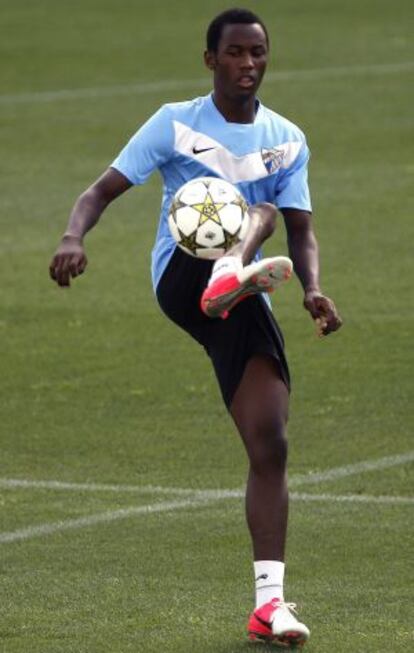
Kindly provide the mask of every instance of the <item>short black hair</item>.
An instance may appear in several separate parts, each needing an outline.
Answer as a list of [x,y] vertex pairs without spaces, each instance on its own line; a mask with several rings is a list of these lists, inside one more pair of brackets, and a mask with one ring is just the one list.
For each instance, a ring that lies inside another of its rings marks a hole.
[[269,46],[269,38],[267,30],[262,20],[255,14],[249,10],[238,8],[235,8],[226,10],[215,17],[211,22],[207,30],[206,38],[208,51],[217,52],[219,43],[224,27],[229,24],[252,24],[256,23],[260,25],[265,33],[267,43]]

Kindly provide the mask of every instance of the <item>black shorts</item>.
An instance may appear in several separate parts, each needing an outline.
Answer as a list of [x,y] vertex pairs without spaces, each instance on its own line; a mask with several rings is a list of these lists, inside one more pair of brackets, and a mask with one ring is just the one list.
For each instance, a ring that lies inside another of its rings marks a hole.
[[232,309],[227,319],[209,318],[201,311],[200,304],[201,294],[207,285],[213,262],[192,258],[177,247],[161,278],[156,292],[159,304],[166,315],[189,334],[204,347],[212,361],[225,404],[229,408],[244,371],[247,362],[254,354],[268,354],[277,361],[281,377],[290,390],[290,379],[288,367],[284,352],[284,342],[282,334],[270,310],[261,294],[248,297]]

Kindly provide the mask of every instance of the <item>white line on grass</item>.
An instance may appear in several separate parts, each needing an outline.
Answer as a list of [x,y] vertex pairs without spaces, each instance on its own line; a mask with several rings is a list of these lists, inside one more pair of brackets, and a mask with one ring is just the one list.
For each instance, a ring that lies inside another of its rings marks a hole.
[[[203,499],[217,497],[222,499],[224,495],[228,498],[243,496],[243,489],[201,490],[186,488],[164,487],[147,485],[143,486],[96,483],[76,483],[53,480],[37,480],[0,478],[0,488],[11,489],[15,488],[30,489],[47,489],[65,491],[105,492],[147,494],[159,494],[199,497]],[[414,461],[414,450],[404,453],[333,468],[324,471],[305,474],[291,475],[289,485],[292,489],[302,486],[332,481],[358,474],[376,471],[402,465]]]
[[[149,515],[162,512],[171,512],[196,507],[200,508],[217,501],[229,498],[229,493],[216,491],[214,496],[210,494],[204,498],[200,496],[179,501],[164,502],[95,514],[79,518],[41,524],[9,532],[0,533],[0,544],[3,544],[45,536],[59,532],[84,528],[141,515]],[[301,501],[320,501],[332,503],[340,502],[345,503],[404,505],[413,505],[414,501],[412,497],[356,495],[343,495],[292,493],[291,499]],[[238,496],[233,492],[231,497]]]
[[94,483],[82,483],[64,482],[53,480],[48,481],[44,480],[12,479],[0,478],[0,488],[11,489],[17,488],[26,489],[46,489],[63,491],[94,492],[130,493],[141,494],[157,494],[200,497],[202,499],[210,498],[215,499],[219,494],[219,498],[225,496],[228,498],[241,496],[241,490],[235,489],[223,489],[201,490],[195,489],[147,485],[143,486]]
[[[8,543],[51,534],[56,532],[87,527],[139,515],[147,515],[159,512],[168,512],[205,505],[212,502],[232,498],[240,498],[244,496],[244,490],[198,490],[182,488],[170,488],[154,486],[117,485],[90,483],[74,483],[55,481],[33,481],[25,479],[4,479],[0,480],[0,487],[6,488],[41,489],[80,491],[132,492],[139,494],[162,494],[187,496],[183,500],[163,502],[106,512],[75,519],[71,519],[31,526],[11,532],[0,533],[0,543]],[[334,468],[321,472],[292,476],[290,483],[290,487],[295,487],[335,480],[357,474],[384,469],[414,461],[414,451],[406,453]],[[292,500],[309,501],[342,502],[366,504],[385,504],[412,505],[414,501],[412,497],[373,496],[367,495],[343,495],[321,494],[291,493]]]
[[[204,78],[173,80],[161,80],[157,82],[145,82],[92,88],[62,89],[54,91],[43,91],[0,95],[0,105],[7,105],[31,103],[42,103],[78,99],[91,99],[136,94],[141,95],[161,92],[191,89],[208,88],[212,85],[209,77]],[[325,67],[313,69],[279,71],[275,72],[269,72],[266,77],[267,84],[280,81],[311,80],[319,78],[343,76],[391,74],[414,71],[414,61],[348,66]]]
[[95,514],[79,518],[64,520],[60,520],[56,522],[46,523],[28,527],[11,532],[0,533],[0,543],[8,543],[20,540],[26,540],[35,537],[50,535],[57,532],[88,527],[140,515],[148,515],[156,513],[173,511],[202,505],[208,501],[201,498],[193,499],[189,499],[178,501],[164,502],[141,506],[130,507],[122,509]]
[[290,499],[308,502],[351,503],[400,505],[414,505],[414,497],[396,496],[387,496],[357,495],[353,494],[345,495],[319,494],[298,493],[295,492],[290,494]]
[[362,462],[334,468],[325,471],[292,476],[289,483],[290,488],[306,485],[317,484],[323,482],[332,481],[358,474],[363,473],[381,470],[405,464],[414,461],[414,450],[403,454],[399,454],[378,459],[363,461]]

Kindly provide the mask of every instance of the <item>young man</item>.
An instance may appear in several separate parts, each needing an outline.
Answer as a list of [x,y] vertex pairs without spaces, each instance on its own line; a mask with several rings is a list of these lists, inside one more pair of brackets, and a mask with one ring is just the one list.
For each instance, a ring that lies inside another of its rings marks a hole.
[[[153,254],[152,277],[157,298],[164,312],[202,345],[212,360],[224,400],[242,438],[250,463],[246,496],[247,520],[252,539],[256,585],[256,608],[249,620],[248,631],[251,640],[260,639],[286,646],[305,643],[309,636],[309,629],[297,620],[292,611],[294,604],[285,604],[283,592],[284,560],[288,509],[286,424],[288,415],[289,373],[283,349],[283,338],[270,310],[265,292],[275,288],[291,274],[292,263],[286,256],[260,260],[257,254],[260,244],[274,232],[277,209],[284,215],[291,259],[304,289],[304,306],[316,321],[321,336],[339,329],[341,322],[333,302],[321,293],[319,282],[318,247],[313,231],[307,179],[308,148],[303,134],[296,126],[263,106],[255,96],[266,68],[269,45],[267,30],[261,20],[248,10],[227,10],[215,18],[208,28],[205,62],[214,75],[213,94],[187,102],[164,105],[133,137],[106,172],[79,197],[71,214],[67,230],[50,266],[51,277],[61,286],[69,286],[70,280],[83,272],[87,264],[82,237],[95,225],[106,206],[133,185],[143,183],[157,167],[165,180],[160,222]],[[247,238],[215,263],[191,258],[177,248],[168,230],[167,217],[173,195],[184,182],[202,176],[221,177],[237,185],[250,204],[251,222]]]

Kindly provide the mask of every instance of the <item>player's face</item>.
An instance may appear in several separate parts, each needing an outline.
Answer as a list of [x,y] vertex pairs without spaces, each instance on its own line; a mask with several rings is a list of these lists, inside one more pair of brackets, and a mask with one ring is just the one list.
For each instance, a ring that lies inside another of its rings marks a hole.
[[206,52],[205,57],[207,66],[214,71],[214,81],[215,91],[231,99],[244,98],[255,95],[266,69],[268,53],[268,47],[265,32],[258,23],[242,24],[225,25],[219,43],[217,52]]

